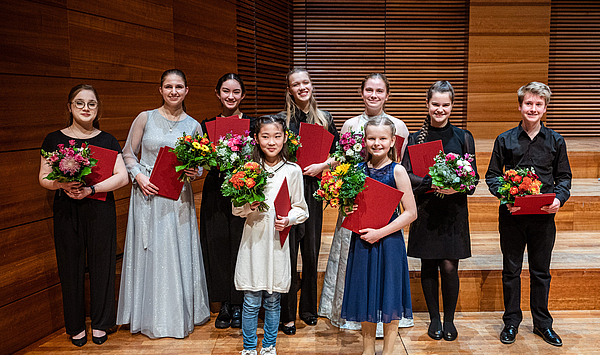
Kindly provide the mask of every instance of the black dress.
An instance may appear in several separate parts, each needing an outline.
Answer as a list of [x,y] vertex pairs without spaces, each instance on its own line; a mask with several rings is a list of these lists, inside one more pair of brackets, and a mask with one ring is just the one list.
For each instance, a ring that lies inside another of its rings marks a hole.
[[[202,200],[200,210],[200,240],[206,275],[209,298],[210,302],[223,302],[228,301],[232,304],[239,305],[243,304],[243,292],[236,290],[234,283],[234,274],[238,251],[242,235],[245,219],[232,215],[232,207],[231,198],[222,195],[221,188],[225,176],[216,168],[212,168],[208,173],[205,179],[202,192]],[[250,132],[254,130],[255,119],[243,113],[242,119],[250,119]],[[214,117],[201,122],[202,130],[206,132],[206,123],[217,119]]]
[[[53,208],[54,234],[55,248],[62,291],[66,333],[75,336],[85,329],[85,306],[84,297],[86,258],[90,277],[90,286],[91,302],[90,311],[91,325],[93,329],[106,330],[115,325],[115,275],[116,253],[116,210],[113,192],[107,192],[106,201],[85,198],[81,200],[70,199],[60,188],[55,194]],[[68,147],[69,140],[75,140],[78,147],[84,142],[123,153],[116,138],[108,133],[102,132],[94,137],[86,139],[78,139],[67,136],[60,131],[54,131],[46,137],[41,148],[48,152],[57,150],[57,144],[63,144]]]
[[[471,256],[470,238],[468,216],[467,195],[473,194],[475,189],[466,193],[457,193],[440,198],[433,193],[427,193],[431,188],[432,178],[428,175],[423,178],[413,174],[408,151],[407,148],[402,163],[408,173],[410,178],[418,210],[418,218],[410,226],[408,246],[408,256],[424,259],[463,259]],[[469,132],[448,124],[442,128],[430,127],[425,142],[441,140],[445,153],[454,153],[462,155],[469,153],[475,158],[475,148],[473,136]],[[415,144],[420,131],[409,135],[408,146]],[[475,160],[471,164],[478,177]]]
[[[323,213],[323,204],[315,199],[313,195],[318,188],[319,178],[304,175],[304,195],[308,206],[309,216],[304,223],[292,226],[289,234],[290,242],[292,281],[289,293],[281,295],[281,321],[285,323],[295,321],[297,308],[297,291],[302,289],[298,313],[301,318],[317,317],[317,266],[321,240]],[[291,118],[288,129],[299,135],[300,123],[307,123],[307,114],[297,108],[295,116]],[[328,131],[335,136],[330,149],[330,153],[334,152],[340,136],[330,113],[322,110],[328,122]],[[302,278],[300,282],[297,270],[298,249],[301,249],[302,261]],[[286,113],[280,111],[279,116],[285,119]]]

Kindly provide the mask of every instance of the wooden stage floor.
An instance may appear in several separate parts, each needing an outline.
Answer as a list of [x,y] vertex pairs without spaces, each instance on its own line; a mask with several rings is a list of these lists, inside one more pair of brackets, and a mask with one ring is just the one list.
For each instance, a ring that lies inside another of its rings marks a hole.
[[[395,354],[580,354],[600,354],[600,311],[554,311],[554,328],[561,337],[564,344],[561,348],[551,346],[532,333],[532,324],[529,312],[525,312],[525,317],[515,343],[510,345],[501,344],[498,335],[502,328],[502,312],[459,312],[456,316],[455,323],[460,335],[455,342],[436,341],[427,337],[428,313],[415,313],[415,327],[399,329],[399,336],[396,341]],[[152,339],[140,334],[131,334],[127,329],[121,329],[110,335],[108,341],[100,346],[92,343],[90,338],[86,345],[81,348],[73,346],[63,329],[20,351],[16,354],[70,354],[74,353],[91,354],[208,354],[231,355],[238,354],[242,349],[242,340],[241,331],[237,329],[217,330],[214,326],[214,313],[210,322],[201,326],[197,326],[192,334],[184,339]],[[341,331],[331,325],[326,319],[320,318],[316,327],[308,327],[298,320],[298,333],[294,336],[287,336],[280,332],[277,341],[278,353],[283,355],[336,354],[350,355],[362,353],[362,339],[359,331]],[[378,340],[376,346],[378,355],[382,350],[382,341]],[[259,341],[263,331],[259,330]]]

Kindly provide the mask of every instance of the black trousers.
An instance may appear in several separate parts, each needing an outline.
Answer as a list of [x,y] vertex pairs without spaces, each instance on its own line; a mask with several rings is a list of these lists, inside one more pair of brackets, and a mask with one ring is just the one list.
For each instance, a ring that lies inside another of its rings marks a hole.
[[502,277],[505,312],[503,318],[504,324],[518,326],[523,318],[520,306],[521,294],[521,281],[520,277],[525,247],[527,248],[530,278],[530,306],[534,325],[540,328],[551,327],[553,320],[548,310],[548,296],[550,287],[551,277],[549,269],[556,233],[554,214],[544,215],[529,215],[517,216],[500,214],[499,219],[500,243],[503,256],[503,266]]
[[[298,303],[297,294],[301,288],[301,294],[298,313],[301,318],[312,317],[317,317],[317,268],[321,239],[323,212],[323,203],[318,201],[313,197],[313,193],[318,189],[318,179],[314,177],[304,176],[304,195],[308,206],[309,214],[309,218],[303,223],[292,227],[288,237],[290,246],[292,279],[289,293],[282,294],[281,301],[281,322],[285,323],[295,321]],[[297,260],[299,250],[301,251],[302,261],[302,278],[300,282],[299,275],[297,271]]]
[[89,199],[77,200],[70,199],[64,192],[60,191],[55,195],[54,206],[54,239],[59,275],[61,283],[65,324],[67,334],[76,335],[85,329],[85,302],[84,298],[85,286],[86,256],[90,282],[90,310],[91,324],[93,329],[105,330],[115,325],[115,275],[116,253],[116,211],[113,194],[109,192],[106,201],[101,201]]
[[209,298],[210,302],[223,302],[228,301],[232,304],[242,305],[244,296],[243,292],[236,290],[234,283],[234,277],[239,247],[241,241],[245,219],[232,215],[232,205],[230,197],[224,197],[221,192],[221,188],[224,178],[219,176],[217,172],[211,170],[205,179],[202,195],[202,200],[200,212],[200,239],[206,275]]

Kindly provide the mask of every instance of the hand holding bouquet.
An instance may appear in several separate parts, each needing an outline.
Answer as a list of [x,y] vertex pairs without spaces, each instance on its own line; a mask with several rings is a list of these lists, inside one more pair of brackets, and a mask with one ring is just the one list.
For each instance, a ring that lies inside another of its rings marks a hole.
[[534,167],[530,168],[517,168],[506,171],[504,175],[497,178],[501,185],[498,191],[502,196],[500,199],[501,204],[514,204],[516,196],[535,195],[540,194],[540,191],[542,184],[535,172]]
[[97,159],[90,158],[91,152],[89,146],[84,142],[80,148],[75,147],[75,140],[69,140],[69,147],[65,147],[64,144],[58,144],[58,150],[51,152],[45,152],[42,148],[41,153],[46,160],[48,165],[52,167],[52,172],[47,175],[44,179],[51,180],[55,180],[59,182],[83,182],[85,176],[91,173],[91,168],[96,165]]
[[247,161],[250,160],[254,145],[256,144],[253,138],[249,136],[249,131],[245,136],[241,135],[228,133],[225,137],[220,138],[216,147],[217,157],[217,161],[220,171],[230,171],[242,165]]
[[336,144],[336,151],[332,155],[339,163],[348,163],[352,165],[356,165],[361,162],[363,162],[366,156],[366,152],[364,139],[364,135],[362,132],[358,133],[352,132],[346,132],[341,136],[339,141]]
[[222,192],[224,196],[230,196],[232,202],[235,207],[240,207],[247,203],[251,203],[256,201],[260,201],[259,210],[263,212],[268,210],[268,205],[264,202],[265,198],[264,193],[268,175],[266,171],[260,167],[258,163],[250,161],[228,173],[222,187]]
[[[183,164],[175,167],[176,171],[179,172],[185,169],[195,169],[200,166],[208,169],[211,167],[217,166],[215,145],[209,141],[205,133],[202,137],[198,132],[193,136],[184,134],[178,138],[175,148],[169,151],[176,153],[178,161]],[[182,172],[178,179],[181,181],[189,182],[193,179],[183,172]]]
[[[441,151],[434,159],[435,162],[433,166],[429,168],[429,174],[432,178],[432,184],[444,189],[454,189],[455,191],[464,193],[474,188],[477,181],[476,173],[471,165],[473,161],[472,155],[466,154],[462,157],[454,153],[445,154]],[[438,197],[443,198],[445,194],[435,193]]]
[[286,129],[287,141],[288,157],[290,162],[295,162],[297,161],[296,154],[298,150],[301,146],[300,140],[300,136],[296,134],[292,131],[288,129]]
[[366,177],[363,169],[349,163],[344,163],[339,165],[332,171],[328,171],[324,172],[319,183],[319,189],[312,195],[319,201],[326,201],[325,207],[330,206],[335,208],[341,206],[343,216],[347,216],[346,212],[351,210],[357,195],[364,190],[364,185]]

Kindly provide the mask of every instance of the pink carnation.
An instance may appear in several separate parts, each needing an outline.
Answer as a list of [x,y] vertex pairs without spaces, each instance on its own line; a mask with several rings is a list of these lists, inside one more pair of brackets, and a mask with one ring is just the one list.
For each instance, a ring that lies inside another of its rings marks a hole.
[[69,145],[74,146],[75,144],[75,140],[69,140]]

